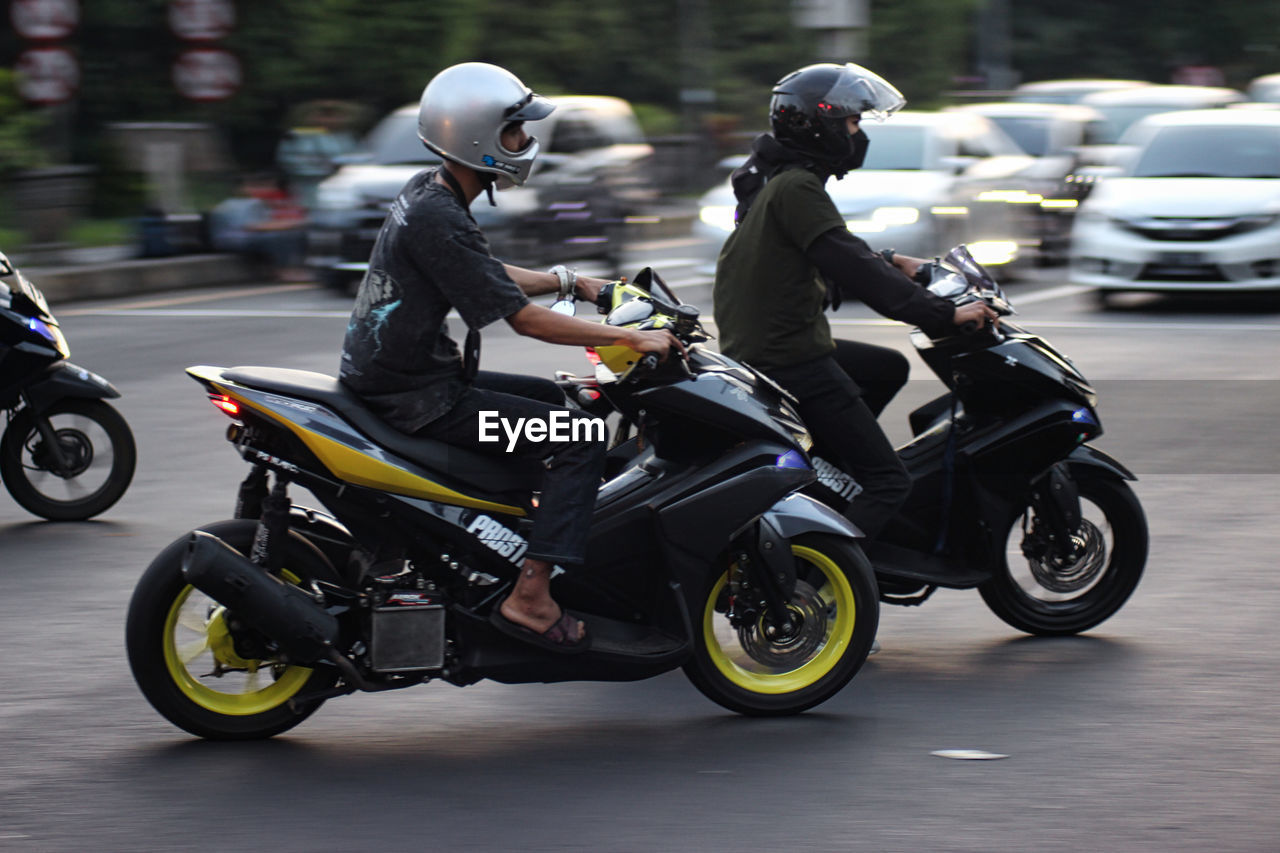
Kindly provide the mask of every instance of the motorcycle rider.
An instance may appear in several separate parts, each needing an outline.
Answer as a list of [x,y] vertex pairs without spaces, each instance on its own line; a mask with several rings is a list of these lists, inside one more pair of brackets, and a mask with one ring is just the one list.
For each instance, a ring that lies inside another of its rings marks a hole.
[[783,77],[773,88],[770,110],[772,133],[756,137],[749,160],[732,175],[737,201],[736,226],[719,255],[713,295],[722,352],[761,370],[798,398],[800,412],[817,446],[864,487],[845,514],[869,537],[874,537],[903,504],[910,490],[910,477],[875,417],[906,380],[907,360],[893,350],[859,342],[834,340],[824,310],[838,305],[843,297],[859,299],[879,313],[939,336],[953,325],[994,320],[996,312],[980,302],[958,307],[911,281],[923,261],[886,250],[879,254],[850,232],[823,185],[830,176],[839,179],[863,164],[869,141],[859,122],[865,118],[882,121],[906,103],[900,92],[876,73],[852,63],[808,65]]
[[[444,159],[443,166],[413,176],[395,199],[374,246],[345,337],[339,379],[398,431],[490,453],[494,446],[481,440],[480,413],[496,412],[509,421],[521,418],[548,423],[553,411],[586,417],[561,406],[563,395],[549,379],[477,371],[480,328],[503,318],[518,334],[549,342],[577,346],[623,345],[664,358],[672,348],[684,349],[670,332],[625,330],[566,316],[530,302],[528,296],[570,291],[592,301],[604,280],[576,276],[561,267],[546,274],[503,264],[494,258],[468,207],[484,190],[493,204],[493,188],[524,184],[540,148],[536,139],[527,135],[522,124],[546,117],[555,108],[504,68],[472,61],[443,69],[426,86],[419,106],[419,135],[425,145]],[[508,634],[555,651],[583,651],[588,641],[583,623],[560,608],[549,592],[554,564],[572,568],[583,561],[596,491],[602,474],[606,447],[599,441],[534,441],[523,431],[511,451],[519,456],[548,461],[526,557],[511,595],[494,611],[494,625]],[[469,328],[465,359],[448,333],[446,314],[455,308]]]

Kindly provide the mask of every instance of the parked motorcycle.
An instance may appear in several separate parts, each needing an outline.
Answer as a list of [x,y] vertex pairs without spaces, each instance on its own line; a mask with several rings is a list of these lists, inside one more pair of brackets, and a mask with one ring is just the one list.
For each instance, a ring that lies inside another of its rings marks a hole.
[[6,411],[8,424],[0,441],[0,478],[16,502],[32,513],[50,520],[83,520],[102,513],[117,502],[131,482],[136,462],[135,442],[125,419],[104,400],[121,396],[117,390],[103,378],[66,360],[70,356],[67,343],[41,292],[0,253],[0,410]]
[[[1144,511],[1127,482],[1137,479],[1121,463],[1087,443],[1102,434],[1095,391],[1069,360],[1043,339],[1004,319],[998,326],[966,329],[935,340],[916,328],[910,336],[921,357],[950,390],[908,415],[914,438],[898,451],[914,482],[907,503],[874,542],[864,542],[864,551],[873,564],[883,603],[921,605],[938,587],[976,588],[995,615],[1019,630],[1039,635],[1069,635],[1093,628],[1119,610],[1139,583],[1147,560],[1148,534]],[[995,279],[960,245],[932,267],[932,292],[961,304],[981,299],[1005,319],[1016,313]],[[811,462],[820,476],[805,492],[842,512],[861,489],[847,474],[823,459],[823,448],[815,446]],[[561,374],[556,378],[568,397],[596,416],[608,416],[611,401],[597,392],[598,379]],[[642,301],[631,309],[632,323],[643,329],[675,322],[684,307],[669,291],[664,301]],[[610,455],[613,466],[624,464],[644,438],[630,435],[635,423],[625,412]],[[713,369],[746,377],[752,369],[720,354]]]
[[[598,492],[585,567],[556,578],[555,598],[588,624],[589,648],[580,654],[564,654],[514,639],[491,626],[490,615],[507,596],[522,562],[543,468],[404,435],[388,427],[330,376],[260,367],[189,367],[216,407],[234,419],[226,437],[253,468],[241,486],[234,519],[210,524],[180,538],[156,557],[137,584],[127,618],[127,653],[136,682],[156,710],[185,731],[210,739],[262,738],[290,729],[332,696],[396,689],[438,680],[463,686],[485,678],[506,683],[644,679],[680,667],[700,692],[726,708],[748,715],[791,715],[829,699],[855,675],[869,652],[879,617],[874,577],[850,523],[821,503],[794,492],[815,479],[804,453],[811,440],[784,394],[760,377],[701,369],[717,362],[696,342],[704,338],[695,312],[684,310],[675,331],[691,349],[690,366],[674,356],[663,365],[622,346],[601,349],[615,376],[597,389],[644,427],[645,445]],[[308,489],[327,511],[298,508],[287,496],[291,483]],[[621,324],[633,299],[647,295],[640,282],[617,289]]]

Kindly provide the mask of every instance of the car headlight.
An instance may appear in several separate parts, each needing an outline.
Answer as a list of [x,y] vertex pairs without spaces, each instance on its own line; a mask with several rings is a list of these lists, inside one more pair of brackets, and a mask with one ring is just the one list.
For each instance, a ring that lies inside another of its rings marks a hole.
[[735,227],[735,207],[720,205],[710,205],[700,208],[699,218],[703,223],[711,227],[727,232],[732,232]]
[[1274,214],[1266,214],[1261,215],[1242,217],[1236,222],[1235,233],[1245,233],[1267,227],[1277,221],[1278,216]]
[[875,209],[867,219],[851,219],[846,221],[846,225],[851,232],[874,233],[882,232],[889,228],[911,225],[919,221],[919,210],[913,207],[899,206],[883,206]]

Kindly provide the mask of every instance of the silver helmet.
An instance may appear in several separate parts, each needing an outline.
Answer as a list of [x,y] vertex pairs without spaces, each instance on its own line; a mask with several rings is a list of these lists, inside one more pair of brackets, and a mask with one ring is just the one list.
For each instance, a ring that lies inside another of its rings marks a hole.
[[419,136],[428,147],[443,157],[482,172],[496,175],[498,186],[524,185],[539,151],[538,141],[531,136],[519,152],[508,150],[501,143],[501,133],[511,123],[539,120],[550,114],[556,105],[534,93],[509,71],[488,63],[470,62],[452,66],[440,72],[428,83],[421,97],[418,124]]

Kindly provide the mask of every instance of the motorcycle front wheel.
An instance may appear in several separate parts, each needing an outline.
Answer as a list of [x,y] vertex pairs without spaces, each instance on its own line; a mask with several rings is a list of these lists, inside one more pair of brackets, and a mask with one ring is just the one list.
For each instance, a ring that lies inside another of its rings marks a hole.
[[[267,738],[300,724],[321,705],[323,700],[306,700],[305,695],[334,685],[338,672],[328,665],[312,669],[272,658],[242,657],[229,624],[227,609],[186,582],[180,570],[187,541],[186,535],[163,549],[141,577],[131,600],[126,623],[126,643],[129,662],[137,685],[154,708],[173,724],[197,736],[213,740],[243,740]],[[334,580],[334,571],[323,554],[300,535],[292,531],[282,553],[282,577],[298,586],[313,578]],[[231,520],[201,527],[244,554],[250,551],[258,523],[252,520]]]
[[724,707],[748,716],[779,716],[799,713],[831,698],[856,674],[868,655],[878,627],[879,603],[872,567],[857,545],[830,535],[806,534],[790,541],[798,576],[788,607],[794,628],[788,633],[780,632],[764,609],[757,608],[748,617],[733,611],[741,605],[732,598],[739,568],[734,564],[707,583],[697,600],[701,621],[695,623],[695,654],[684,668],[687,677],[704,695]]
[[1013,627],[1034,635],[1057,636],[1077,634],[1096,626],[1118,611],[1136,588],[1144,571],[1148,548],[1148,529],[1143,509],[1128,484],[1115,476],[1074,468],[1072,472],[1079,492],[1082,520],[1068,555],[1058,556],[1059,549],[1045,547],[1043,527],[1030,505],[1009,524],[1004,562],[993,578],[978,588],[981,595],[994,614]]
[[85,520],[103,512],[118,501],[130,484],[136,464],[136,451],[133,436],[124,418],[108,404],[100,400],[68,398],[55,402],[39,415],[49,421],[65,462],[59,465],[38,426],[36,417],[30,408],[24,408],[14,416],[0,441],[0,477],[16,502],[33,514],[51,520]]

